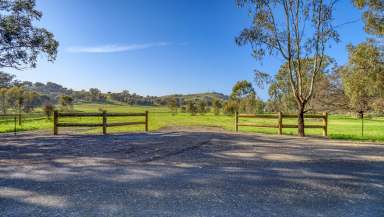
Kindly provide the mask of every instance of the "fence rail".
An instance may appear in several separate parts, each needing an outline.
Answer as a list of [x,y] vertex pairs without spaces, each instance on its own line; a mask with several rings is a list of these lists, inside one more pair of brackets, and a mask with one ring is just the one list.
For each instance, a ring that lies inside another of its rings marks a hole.
[[[280,112],[276,114],[242,114],[236,113],[235,116],[235,129],[237,133],[239,130],[239,126],[245,126],[265,128],[277,128],[278,130],[278,134],[282,136],[282,132],[283,128],[298,128],[298,125],[292,124],[283,124],[283,118],[288,119],[297,118],[297,115],[291,114],[284,114]],[[320,125],[306,125],[303,127],[308,128],[318,128],[323,129],[323,136],[327,136],[328,132],[328,114],[329,113],[325,112],[322,114],[312,114],[304,115],[305,120],[306,119],[322,119],[322,124]],[[266,119],[274,119],[276,120],[276,124],[265,124],[245,122],[239,122],[240,117],[241,118],[245,118]]]
[[[110,127],[122,126],[133,125],[145,125],[145,131],[148,131],[148,111],[141,113],[109,113],[105,112],[97,113],[81,113],[77,112],[67,113],[61,113],[57,111],[54,111],[54,127],[53,131],[54,135],[58,135],[58,128],[61,127],[102,127],[103,135],[107,134],[107,128]],[[60,117],[102,117],[102,123],[82,123],[60,122],[59,120]],[[107,122],[108,117],[128,117],[131,116],[140,116],[144,117],[144,121],[119,122],[111,123]]]

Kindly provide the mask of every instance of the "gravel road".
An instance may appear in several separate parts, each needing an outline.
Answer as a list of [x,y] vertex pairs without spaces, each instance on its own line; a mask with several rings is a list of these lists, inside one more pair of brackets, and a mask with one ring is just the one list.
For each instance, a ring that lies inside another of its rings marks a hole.
[[78,135],[65,135],[55,136],[27,133],[18,136],[8,135],[0,135],[0,217],[71,216],[77,217],[120,216],[242,216],[304,216],[365,217],[384,216],[384,145],[365,143],[358,144],[323,139],[236,134],[221,132],[167,132],[100,136]]

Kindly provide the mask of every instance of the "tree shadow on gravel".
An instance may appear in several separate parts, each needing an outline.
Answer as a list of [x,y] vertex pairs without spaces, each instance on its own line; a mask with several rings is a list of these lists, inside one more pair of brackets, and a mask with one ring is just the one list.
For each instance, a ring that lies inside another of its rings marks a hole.
[[367,144],[357,145],[340,144],[329,140],[303,139],[284,137],[269,137],[220,133],[169,132],[171,133],[128,134],[101,136],[74,136],[64,135],[56,137],[50,136],[26,134],[15,137],[10,135],[0,137],[0,216],[381,216],[384,211],[382,204],[384,203],[384,146]]

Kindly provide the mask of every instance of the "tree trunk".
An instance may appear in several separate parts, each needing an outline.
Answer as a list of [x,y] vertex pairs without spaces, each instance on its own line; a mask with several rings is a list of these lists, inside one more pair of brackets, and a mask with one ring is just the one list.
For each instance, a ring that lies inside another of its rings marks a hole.
[[300,106],[298,112],[298,134],[299,136],[303,137],[305,136],[304,123],[304,106]]
[[361,122],[361,135],[363,138],[364,134],[364,111],[360,111],[359,114],[360,114]]

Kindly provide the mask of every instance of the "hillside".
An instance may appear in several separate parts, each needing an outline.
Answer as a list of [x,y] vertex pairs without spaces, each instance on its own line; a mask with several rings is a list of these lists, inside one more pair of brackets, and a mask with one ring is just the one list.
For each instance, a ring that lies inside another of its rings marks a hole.
[[24,81],[19,84],[28,90],[33,91],[45,97],[44,99],[48,98],[52,101],[56,101],[59,96],[63,95],[67,95],[72,97],[76,103],[82,102],[89,103],[94,102],[99,103],[116,104],[120,103],[124,103],[132,105],[165,105],[168,98],[175,97],[178,101],[180,103],[192,100],[202,100],[210,104],[213,99],[226,100],[228,99],[228,96],[221,93],[215,92],[209,92],[189,94],[177,94],[162,96],[142,96],[138,94],[124,90],[120,92],[112,92],[104,93],[96,88],[92,88],[88,90],[82,90],[80,91],[67,88],[59,84],[51,82],[44,83],[38,82],[34,83],[29,81]]
[[177,99],[185,101],[194,100],[198,99],[199,100],[212,101],[212,99],[227,100],[228,98],[228,96],[224,94],[216,92],[206,92],[204,93],[185,94],[177,94],[162,96],[159,98],[164,99],[165,99],[173,97],[177,98]]

